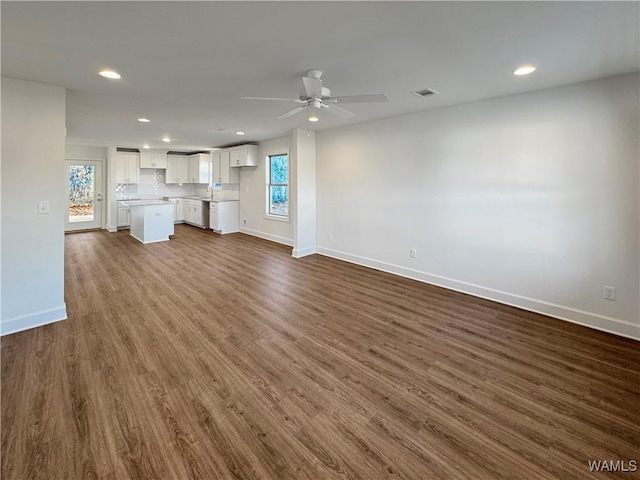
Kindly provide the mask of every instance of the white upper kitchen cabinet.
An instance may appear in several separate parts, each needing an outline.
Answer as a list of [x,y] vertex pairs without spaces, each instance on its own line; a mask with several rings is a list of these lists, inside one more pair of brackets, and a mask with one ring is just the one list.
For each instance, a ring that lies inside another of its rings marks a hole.
[[243,146],[234,147],[228,150],[230,157],[230,167],[258,166],[258,147],[254,145],[241,145]]
[[139,153],[123,152],[117,152],[115,163],[115,173],[116,183],[127,183],[132,184],[139,183],[139,179],[140,157]]
[[189,157],[182,155],[167,155],[167,166],[165,176],[165,183],[189,183]]
[[224,184],[239,184],[239,171],[235,169],[230,169],[230,152],[228,151],[212,152],[212,182]]
[[211,155],[207,154],[195,154],[190,156],[189,156],[188,179],[188,183],[208,184],[210,181],[210,169]]
[[140,168],[150,168],[167,169],[167,157],[166,153],[162,152],[140,152]]

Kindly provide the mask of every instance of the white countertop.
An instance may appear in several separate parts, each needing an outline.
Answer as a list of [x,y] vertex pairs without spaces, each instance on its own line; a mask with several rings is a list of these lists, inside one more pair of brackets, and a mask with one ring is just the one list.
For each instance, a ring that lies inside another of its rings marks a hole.
[[162,198],[168,199],[172,199],[179,198],[196,200],[206,202],[212,203],[227,202],[239,201],[239,199],[226,199],[222,198],[222,199],[212,198],[208,196],[192,196],[186,195],[188,196],[166,196]]
[[120,201],[122,205],[130,207],[140,206],[161,205],[171,205],[171,202],[163,200],[128,200],[126,201]]

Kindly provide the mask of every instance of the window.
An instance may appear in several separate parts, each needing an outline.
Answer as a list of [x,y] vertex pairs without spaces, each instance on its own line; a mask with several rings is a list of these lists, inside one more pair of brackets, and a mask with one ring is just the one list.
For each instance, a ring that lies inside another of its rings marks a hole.
[[267,193],[267,215],[278,217],[285,219],[289,218],[288,217],[289,184],[288,186],[289,171],[288,154],[278,154],[267,156],[267,174],[268,178]]
[[90,222],[94,221],[95,196],[95,166],[91,165],[69,165],[69,195],[68,220],[70,223],[75,222]]

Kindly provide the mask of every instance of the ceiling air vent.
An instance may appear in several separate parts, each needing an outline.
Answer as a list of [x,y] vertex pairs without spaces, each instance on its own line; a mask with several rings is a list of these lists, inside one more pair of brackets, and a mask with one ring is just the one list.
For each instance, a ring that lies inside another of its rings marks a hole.
[[411,92],[413,94],[420,97],[426,97],[439,94],[440,93],[430,88],[420,90]]

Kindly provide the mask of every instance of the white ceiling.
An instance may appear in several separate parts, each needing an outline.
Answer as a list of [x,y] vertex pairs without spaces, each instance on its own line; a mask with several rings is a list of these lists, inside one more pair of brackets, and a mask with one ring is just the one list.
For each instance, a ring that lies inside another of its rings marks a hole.
[[[300,77],[311,67],[324,70],[323,82],[336,95],[388,93],[389,103],[345,105],[357,115],[351,121],[332,117],[323,111],[320,122],[310,127],[318,130],[640,70],[639,2],[13,2],[1,1],[2,75],[67,87],[67,144],[167,147],[160,139],[165,134],[172,137],[171,150],[189,150],[281,137],[297,127],[307,128],[305,114],[280,120],[275,117],[293,107],[287,103],[243,101],[240,96],[296,97],[302,85]],[[511,73],[519,64],[533,63],[539,70],[527,77],[516,77]],[[122,80],[110,81],[98,76],[97,71],[108,67],[120,72]],[[409,92],[430,86],[441,93],[438,97],[418,98]],[[242,139],[233,133],[238,129],[248,133]],[[145,116],[153,121],[141,124],[136,119]]]

